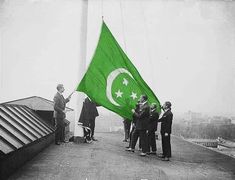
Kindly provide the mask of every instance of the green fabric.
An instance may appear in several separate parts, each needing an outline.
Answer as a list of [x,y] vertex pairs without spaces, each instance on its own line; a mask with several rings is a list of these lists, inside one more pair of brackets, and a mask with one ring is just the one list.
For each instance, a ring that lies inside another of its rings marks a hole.
[[[157,107],[157,111],[160,112],[160,102],[152,91],[142,78],[137,70],[123,51],[108,28],[104,22],[103,22],[100,36],[98,44],[91,62],[83,78],[77,88],[77,90],[85,93],[91,100],[104,107],[116,113],[125,118],[132,119],[132,109],[134,109],[138,100],[142,94],[146,94],[148,97],[148,103],[156,103]],[[143,63],[144,66],[144,60]]]

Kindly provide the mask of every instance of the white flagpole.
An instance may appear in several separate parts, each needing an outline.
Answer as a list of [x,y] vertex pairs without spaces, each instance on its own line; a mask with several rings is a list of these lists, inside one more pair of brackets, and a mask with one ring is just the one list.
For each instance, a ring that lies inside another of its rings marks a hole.
[[[81,9],[80,30],[80,40],[79,44],[80,44],[79,52],[79,56],[80,56],[78,60],[79,61],[78,68],[78,75],[77,82],[78,84],[81,80],[85,72],[86,68],[86,54],[87,36],[87,29],[88,11],[88,0],[81,0],[82,6],[81,4],[80,11]],[[81,137],[83,136],[83,130],[78,126],[78,122],[80,115],[84,99],[84,95],[81,93],[76,93],[76,98],[75,115],[75,119],[74,138],[74,142],[77,143],[81,141]]]

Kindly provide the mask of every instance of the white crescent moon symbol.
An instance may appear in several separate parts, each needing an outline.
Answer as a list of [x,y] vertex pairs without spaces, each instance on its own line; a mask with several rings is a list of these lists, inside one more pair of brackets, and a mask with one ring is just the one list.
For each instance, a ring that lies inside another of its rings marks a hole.
[[113,81],[114,81],[117,76],[122,73],[126,73],[133,78],[133,77],[130,72],[123,68],[119,68],[117,69],[116,69],[109,74],[107,78],[106,94],[107,97],[111,103],[117,106],[121,106],[112,98],[112,89],[111,91]]

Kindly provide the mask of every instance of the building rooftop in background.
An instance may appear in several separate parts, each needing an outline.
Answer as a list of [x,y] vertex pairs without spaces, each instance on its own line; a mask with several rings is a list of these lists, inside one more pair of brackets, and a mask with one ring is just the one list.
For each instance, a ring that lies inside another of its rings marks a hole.
[[[11,101],[3,103],[1,104],[9,104],[24,105],[34,110],[47,111],[52,111],[54,110],[53,105],[54,102],[50,100],[37,96],[32,96],[30,97],[24,98]],[[73,111],[73,109],[72,108],[66,107],[66,110],[69,111]]]
[[220,116],[215,116],[211,118],[210,123],[218,125],[230,125],[231,123],[231,119],[226,117]]
[[0,150],[1,154],[7,154],[11,152],[19,149],[45,136],[54,132],[54,128],[51,127],[47,124],[35,113],[30,109],[27,107],[22,105],[18,105],[0,104],[0,127],[1,131]]
[[[28,160],[32,158],[43,149],[53,142],[54,138],[53,111],[53,102],[43,98],[35,96],[30,97],[12,101],[3,103],[0,104],[0,179],[8,178],[6,177],[13,172]],[[73,111],[73,109],[67,107],[67,111]]]
[[234,124],[235,124],[235,116],[231,117],[231,123]]

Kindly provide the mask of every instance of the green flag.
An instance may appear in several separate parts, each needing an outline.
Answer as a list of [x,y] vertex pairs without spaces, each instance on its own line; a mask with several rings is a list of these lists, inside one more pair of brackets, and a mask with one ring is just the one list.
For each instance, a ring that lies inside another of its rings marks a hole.
[[158,113],[161,110],[159,101],[155,95],[139,74],[137,70],[123,51],[108,28],[104,22],[103,22],[98,44],[96,48],[95,53],[89,66],[83,78],[77,88],[77,90],[85,93],[91,100],[108,109],[116,113],[125,118],[132,119],[132,109],[135,109],[136,104],[141,95],[146,94],[148,97],[148,103],[156,103]]

